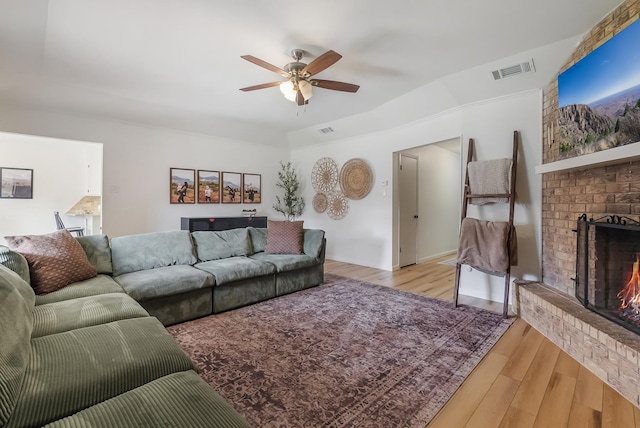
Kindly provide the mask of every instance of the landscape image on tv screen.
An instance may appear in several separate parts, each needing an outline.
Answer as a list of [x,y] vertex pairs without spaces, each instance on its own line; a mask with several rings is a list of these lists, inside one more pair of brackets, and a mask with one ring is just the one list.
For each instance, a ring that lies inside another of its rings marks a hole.
[[640,48],[640,21],[638,20],[558,76],[559,131],[557,136],[561,159],[591,153],[640,141]]

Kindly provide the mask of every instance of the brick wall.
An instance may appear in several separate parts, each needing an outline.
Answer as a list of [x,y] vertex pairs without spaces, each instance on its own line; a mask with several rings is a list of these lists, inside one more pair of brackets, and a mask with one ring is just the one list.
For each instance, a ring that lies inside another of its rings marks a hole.
[[[576,226],[576,221],[581,214],[586,212],[589,217],[598,218],[608,214],[627,215],[637,220],[640,215],[640,161],[634,161],[616,165],[576,171],[543,174],[542,234],[543,248],[542,264],[543,282],[565,293],[573,295],[576,257],[576,238],[572,231]],[[589,32],[560,72],[564,71],[638,19],[640,15],[640,0],[628,0],[606,17]],[[554,136],[550,137],[551,124],[553,124],[553,134],[557,134],[558,114],[558,95],[557,78],[544,90],[543,113],[543,164],[559,160],[559,148]]]

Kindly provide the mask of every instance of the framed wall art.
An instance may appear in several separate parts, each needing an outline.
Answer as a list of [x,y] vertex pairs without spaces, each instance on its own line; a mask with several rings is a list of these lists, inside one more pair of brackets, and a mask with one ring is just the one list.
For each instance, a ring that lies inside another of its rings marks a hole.
[[241,173],[227,172],[222,172],[222,178],[221,176],[222,186],[221,193],[222,203],[241,203],[242,175]]
[[249,174],[245,173],[243,176],[243,196],[242,203],[261,203],[261,174]]
[[196,199],[195,190],[195,170],[193,169],[170,168],[170,204],[194,204]]
[[220,203],[220,171],[199,170],[197,171],[198,195],[197,202],[206,204],[215,203]]
[[13,168],[0,167],[0,198],[23,199],[33,199],[33,169]]

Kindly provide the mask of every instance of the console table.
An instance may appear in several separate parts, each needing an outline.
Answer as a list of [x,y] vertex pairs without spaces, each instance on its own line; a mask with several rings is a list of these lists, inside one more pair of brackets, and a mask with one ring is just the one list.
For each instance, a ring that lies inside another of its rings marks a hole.
[[255,216],[253,217],[209,217],[203,218],[181,217],[181,230],[198,231],[216,231],[247,227],[266,228],[267,226],[267,216]]

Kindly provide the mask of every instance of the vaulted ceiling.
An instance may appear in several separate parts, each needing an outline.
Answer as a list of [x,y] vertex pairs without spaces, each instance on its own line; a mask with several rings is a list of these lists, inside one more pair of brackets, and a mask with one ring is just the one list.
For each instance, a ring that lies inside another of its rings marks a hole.
[[[286,138],[287,134],[367,112],[448,75],[566,39],[581,36],[623,1],[619,0],[403,0],[326,0],[322,1],[244,0],[0,0],[0,103],[26,106],[149,124],[223,136],[246,138],[263,134],[265,142]],[[344,57],[316,77],[358,84],[361,90],[354,94],[316,88],[308,106],[299,107],[283,98],[277,87],[244,93],[238,88],[280,80],[280,76],[241,59],[240,55],[252,55],[279,67],[291,62],[290,49],[301,48],[309,54],[303,61],[308,62],[331,48]]]

